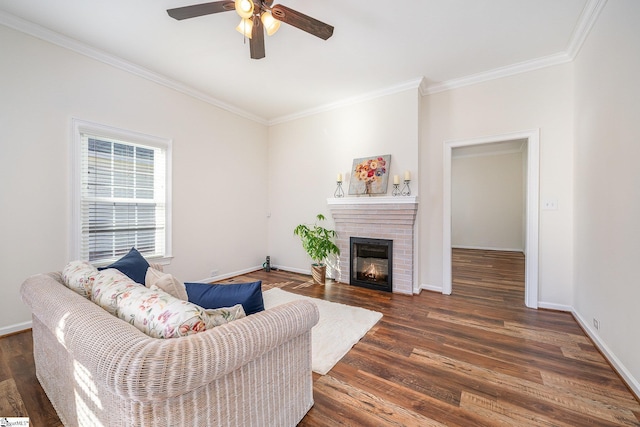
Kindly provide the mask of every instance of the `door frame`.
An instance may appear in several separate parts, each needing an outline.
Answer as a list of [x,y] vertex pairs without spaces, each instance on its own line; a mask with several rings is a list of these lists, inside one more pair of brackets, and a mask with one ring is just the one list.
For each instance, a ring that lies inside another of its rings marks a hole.
[[451,205],[452,197],[451,190],[451,172],[452,152],[454,148],[523,139],[527,139],[527,145],[526,222],[525,267],[525,305],[530,308],[538,309],[539,281],[539,181],[539,129],[467,139],[444,141],[444,163],[443,180],[444,184],[443,199],[443,280],[442,293],[448,295],[452,294],[451,217]]

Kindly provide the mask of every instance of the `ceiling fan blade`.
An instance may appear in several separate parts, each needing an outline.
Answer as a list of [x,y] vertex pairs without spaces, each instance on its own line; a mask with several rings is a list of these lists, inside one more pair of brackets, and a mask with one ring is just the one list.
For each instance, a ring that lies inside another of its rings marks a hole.
[[261,59],[265,57],[265,53],[264,32],[262,21],[258,18],[254,17],[254,22],[252,30],[252,36],[250,40],[250,53],[252,59]]
[[325,40],[332,36],[334,27],[282,5],[278,4],[271,8],[273,17],[278,20],[286,23]]
[[176,8],[167,10],[169,16],[177,20],[179,20],[196,17],[228,11],[236,9],[234,1],[224,0],[223,1],[219,1],[194,5]]

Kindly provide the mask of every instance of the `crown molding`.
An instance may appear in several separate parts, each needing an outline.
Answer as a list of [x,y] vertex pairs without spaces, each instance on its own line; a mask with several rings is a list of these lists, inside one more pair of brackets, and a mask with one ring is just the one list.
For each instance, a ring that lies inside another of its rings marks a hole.
[[272,119],[267,123],[270,125],[275,125],[309,116],[355,104],[408,90],[421,88],[424,81],[424,77],[419,78],[385,88],[335,102],[326,104],[306,110]]
[[589,0],[585,6],[578,22],[575,28],[567,48],[567,51],[572,60],[576,57],[590,32],[605,6],[608,0]]
[[267,125],[267,120],[234,106],[230,105],[191,87],[137,65],[133,63],[90,46],[79,41],[2,11],[0,11],[0,24],[83,55],[164,86],[205,102],[242,117]]
[[429,85],[424,88],[424,95],[428,95],[501,78],[536,70],[573,61],[578,53],[583,44],[598,18],[605,5],[608,0],[588,0],[583,9],[569,41],[566,51],[522,62],[476,74]]
[[567,53],[561,52],[555,54],[498,68],[489,71],[467,76],[461,78],[448,80],[443,82],[428,85],[424,93],[428,95],[489,81],[511,76],[568,62],[572,60]]
[[273,125],[319,113],[410,89],[418,88],[420,95],[424,96],[475,84],[511,76],[548,67],[567,63],[574,60],[587,37],[607,2],[607,0],[588,0],[574,29],[567,47],[566,51],[522,62],[480,73],[438,83],[429,84],[424,77],[385,89],[314,108],[278,118],[269,121],[267,125]]
[[177,91],[237,115],[267,126],[278,124],[336,109],[408,90],[418,88],[420,96],[424,96],[523,73],[569,62],[575,58],[608,0],[588,0],[574,29],[566,51],[468,76],[431,84],[423,77],[360,95],[269,120],[232,105],[228,104],[189,86],[154,72],[118,57],[107,53],[76,40],[4,12],[0,10],[0,24],[63,47]]
[[97,49],[79,41],[2,11],[0,11],[0,24],[70,50],[149,80],[187,95],[208,103],[235,114],[267,126],[293,120],[326,111],[400,92],[420,87],[420,93],[423,94],[424,78],[417,79],[402,83],[386,88],[311,109],[269,120],[223,102],[200,91],[118,57]]
[[424,96],[428,94],[428,87],[429,87],[427,79],[424,76],[421,80],[419,87],[419,92],[421,96]]

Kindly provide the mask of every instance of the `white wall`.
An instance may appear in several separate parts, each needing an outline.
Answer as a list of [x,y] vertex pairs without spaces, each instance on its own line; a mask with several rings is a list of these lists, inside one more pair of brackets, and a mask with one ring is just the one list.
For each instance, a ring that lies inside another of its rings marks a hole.
[[[417,89],[370,100],[268,128],[141,78],[0,25],[0,149],[0,269],[3,281],[0,291],[0,334],[19,328],[31,319],[28,309],[19,301],[19,285],[30,274],[58,270],[68,261],[70,214],[70,134],[72,117],[173,139],[173,263],[166,269],[185,281],[207,278],[215,267],[222,276],[261,264],[265,254],[271,254],[274,264],[308,272],[310,262],[292,231],[299,222],[310,222],[319,211],[329,216],[325,198],[333,196],[337,171],[347,175],[353,158],[377,154],[392,154],[391,175],[412,170],[414,194],[420,194],[419,223],[419,282],[432,288],[442,285],[442,196],[443,142],[540,128],[540,200],[558,200],[558,211],[540,211],[540,302],[574,307],[577,315],[632,385],[640,393],[639,287],[635,262],[640,256],[640,173],[636,163],[640,155],[640,132],[636,124],[640,111],[640,70],[639,3],[635,0],[609,1],[575,62],[419,98]],[[593,317],[601,321],[599,332],[591,327]]]
[[430,289],[442,287],[443,146],[445,141],[479,138],[540,128],[540,199],[558,199],[559,210],[540,212],[539,299],[541,305],[571,307],[573,275],[572,196],[573,101],[572,80],[573,64],[565,64],[426,96],[422,99],[420,163],[421,171],[420,247],[421,285]]
[[[418,111],[419,97],[417,88],[325,112],[272,126],[269,131],[269,200],[271,216],[269,220],[269,251],[273,264],[295,271],[309,272],[311,261],[303,250],[298,237],[293,235],[293,230],[299,223],[312,223],[319,212],[328,218],[327,226],[334,226],[326,201],[335,191],[337,173],[342,173],[346,178],[350,172],[354,158],[385,154],[391,154],[390,175],[402,175],[405,170],[411,171],[415,180],[412,189],[417,195],[418,163]],[[392,185],[391,177],[387,195],[391,195]],[[349,182],[343,183],[347,194]]]
[[183,280],[196,280],[209,277],[214,266],[222,274],[261,264],[267,245],[267,131],[266,127],[118,69],[0,25],[0,56],[2,60],[0,79],[0,202],[0,270],[3,276],[0,291],[0,334],[13,331],[30,320],[30,311],[19,300],[19,286],[26,277],[37,273],[61,270],[68,261],[70,226],[70,173],[71,121],[72,117],[157,136],[173,139],[173,253],[175,258],[167,270]]
[[[640,86],[637,81],[640,74],[640,35],[638,24],[640,20],[640,2],[633,0],[616,0],[608,2],[575,61],[575,291],[574,296],[576,313],[597,342],[611,355],[619,370],[640,396],[640,282],[637,264],[640,257],[640,131],[638,120],[640,116]],[[600,321],[599,331],[592,326],[594,317]]]
[[451,166],[451,209],[452,225],[451,238],[453,247],[464,248],[518,251],[524,251],[524,233],[525,199],[523,183],[523,159],[522,152],[476,156],[467,156],[457,157],[454,150]]

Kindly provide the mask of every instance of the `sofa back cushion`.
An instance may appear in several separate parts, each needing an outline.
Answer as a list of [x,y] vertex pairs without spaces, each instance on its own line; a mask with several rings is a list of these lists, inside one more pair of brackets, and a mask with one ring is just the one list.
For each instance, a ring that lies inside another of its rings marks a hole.
[[148,288],[155,286],[175,297],[182,300],[187,301],[188,297],[186,290],[185,285],[169,273],[165,273],[154,268],[150,267],[147,270],[145,278],[145,286]]
[[64,285],[86,298],[91,299],[92,290],[95,277],[98,273],[97,269],[87,261],[70,261],[64,268],[62,272],[62,277]]
[[145,278],[147,270],[150,266],[148,262],[134,246],[128,253],[113,263],[105,267],[98,268],[100,271],[112,268],[117,269],[137,283],[144,285],[145,283]]
[[113,269],[108,269],[100,272],[95,276],[92,295],[92,301],[113,315],[131,324],[149,336],[156,338],[175,338],[201,332],[246,316],[240,303],[234,307],[206,310],[196,305],[174,297],[155,286],[149,288],[139,285],[117,270]]
[[240,303],[243,307],[247,315],[253,314],[265,310],[261,286],[261,280],[256,282],[248,283],[214,284],[196,283],[185,283],[186,291],[189,301],[207,309],[213,309],[221,307],[225,307]]

